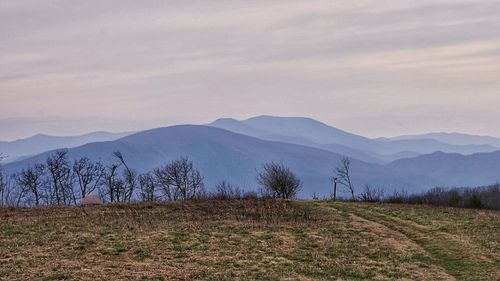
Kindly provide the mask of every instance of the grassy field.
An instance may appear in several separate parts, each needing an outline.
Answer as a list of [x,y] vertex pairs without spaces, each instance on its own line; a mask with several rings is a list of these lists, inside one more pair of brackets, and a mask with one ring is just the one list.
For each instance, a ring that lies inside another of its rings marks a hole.
[[0,280],[500,280],[500,213],[493,211],[383,204],[280,201],[264,200],[176,202],[157,205],[136,205],[26,209],[0,209]]

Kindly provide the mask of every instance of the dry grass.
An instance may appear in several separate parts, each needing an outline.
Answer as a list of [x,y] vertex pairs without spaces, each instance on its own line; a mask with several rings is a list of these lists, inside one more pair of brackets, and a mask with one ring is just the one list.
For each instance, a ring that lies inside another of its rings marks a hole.
[[[477,280],[495,280],[498,276],[499,214],[494,212],[387,205],[344,203],[275,201],[270,200],[236,200],[232,201],[206,201],[149,205],[140,204],[136,205],[0,210],[0,280],[395,280],[475,280],[469,276],[477,276]],[[456,246],[465,245],[472,262],[459,272],[441,260],[440,243],[445,247],[452,246],[443,257],[455,256],[463,258],[464,254]],[[481,263],[487,265],[481,270],[477,265]],[[486,223],[475,223],[480,219]]]
[[335,210],[341,210],[352,215],[361,217],[399,234],[418,245],[425,253],[430,262],[442,268],[450,275],[459,280],[500,280],[500,212],[496,211],[475,210],[444,207],[385,204],[345,204],[340,203],[335,205]]

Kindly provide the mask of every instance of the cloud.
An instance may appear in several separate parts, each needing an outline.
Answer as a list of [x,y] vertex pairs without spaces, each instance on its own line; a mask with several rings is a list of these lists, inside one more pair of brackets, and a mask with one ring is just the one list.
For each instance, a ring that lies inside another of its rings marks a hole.
[[[424,131],[451,130],[460,132],[460,116],[450,112],[468,112],[468,123],[478,125],[463,127],[471,132],[500,135],[500,130],[493,125],[483,126],[484,119],[477,112],[500,118],[500,113],[489,105],[499,103],[500,73],[498,58],[500,42],[500,5],[494,1],[289,1],[96,1],[2,1],[0,8],[0,97],[3,108],[0,114],[1,140],[39,132],[35,121],[38,116],[56,116],[64,126],[38,126],[60,134],[81,133],[83,129],[98,130],[138,129],[177,122],[196,123],[207,122],[220,116],[245,117],[260,114],[304,115],[318,118],[334,125],[371,135],[391,135]],[[399,126],[399,120],[408,116],[430,121],[406,127]],[[424,107],[441,108],[450,115],[438,115],[423,111]],[[12,122],[30,129],[22,132],[12,132]],[[83,122],[86,126],[69,126],[71,122]],[[367,125],[376,115],[379,123]]]

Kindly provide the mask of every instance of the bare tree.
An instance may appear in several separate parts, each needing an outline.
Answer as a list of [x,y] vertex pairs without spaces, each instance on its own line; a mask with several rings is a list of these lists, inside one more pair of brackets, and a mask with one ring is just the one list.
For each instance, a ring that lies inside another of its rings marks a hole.
[[214,199],[224,200],[231,199],[240,199],[243,197],[243,193],[239,187],[225,181],[221,182],[215,186],[215,192],[214,192],[209,196]]
[[1,206],[15,206],[19,204],[17,204],[20,192],[20,188],[17,186],[16,179],[16,174],[12,174],[10,175],[5,177],[4,182],[4,188],[1,193]]
[[162,192],[165,199],[171,201],[176,201],[178,196],[177,191],[173,185],[172,182],[173,181],[168,168],[168,165],[165,165],[154,169],[153,174],[158,185]]
[[7,189],[7,185],[6,180],[0,170],[0,206],[3,206],[4,204],[4,197]]
[[72,202],[76,204],[76,199],[74,195],[73,184],[73,177],[67,156],[67,150],[57,150],[56,152],[48,156],[46,160],[46,164],[50,179],[51,183],[51,199],[55,205],[70,205]]
[[5,195],[7,191],[7,180],[5,176],[4,175],[1,161],[6,158],[5,157],[1,152],[0,154],[0,206],[4,206],[5,202]]
[[104,175],[106,180],[106,190],[102,191],[101,198],[104,202],[106,202],[105,197],[109,197],[109,202],[113,203],[114,202],[120,202],[120,196],[121,192],[120,190],[121,186],[124,186],[119,182],[121,181],[118,177],[117,172],[118,174],[118,169],[121,165],[119,164],[114,163],[107,167]]
[[139,175],[139,179],[140,193],[141,201],[147,202],[151,202],[156,200],[156,188],[157,184],[154,175],[150,172],[148,173]]
[[79,188],[79,195],[81,199],[95,191],[102,183],[105,173],[105,169],[103,165],[99,162],[92,162],[88,157],[82,157],[74,162],[72,169],[77,179]]
[[353,202],[355,199],[354,190],[354,186],[351,179],[351,162],[349,158],[347,157],[343,157],[339,165],[336,169],[336,174],[337,182],[346,187],[350,190],[352,197]]
[[[108,197],[110,202],[131,202],[134,191],[137,185],[137,179],[136,172],[129,168],[124,158],[124,157],[120,151],[115,151],[113,154],[117,161],[109,166],[105,168],[104,178],[105,182],[105,190],[100,191],[100,196],[102,201],[106,202]],[[120,176],[121,167],[123,167],[123,177]]]
[[116,198],[118,196],[114,195],[118,192],[115,191],[116,187],[116,185],[118,169],[121,166],[118,164],[112,164],[108,166],[107,165],[104,175],[104,177],[106,181],[106,188],[100,192],[101,194],[101,199],[104,203],[105,202],[109,201],[107,199],[112,203],[117,201]]
[[302,184],[300,180],[289,168],[285,167],[283,163],[278,164],[278,163],[271,162],[263,165],[262,169],[259,173],[257,177],[257,181],[264,189],[267,193],[273,197],[279,197],[277,198],[287,199],[294,198],[298,192],[301,188]]
[[381,202],[384,196],[384,190],[380,189],[374,188],[367,184],[365,184],[363,192],[362,191],[359,195],[359,199],[362,201],[367,202]]
[[20,200],[15,200],[20,196],[15,196],[20,194],[19,188],[17,188],[16,183],[16,175],[5,175],[3,169],[1,162],[8,157],[1,153],[0,154],[0,206],[14,206]]
[[20,189],[20,193],[17,206],[23,198],[28,194],[32,195],[33,202],[36,207],[42,204],[42,200],[44,196],[44,189],[45,185],[43,177],[44,177],[45,167],[43,164],[37,164],[33,167],[30,167],[21,171],[16,177],[17,184]]
[[160,185],[165,196],[169,200],[187,200],[195,198],[198,193],[203,190],[204,185],[203,182],[203,178],[198,170],[193,167],[193,163],[186,158],[183,157],[173,161],[166,165],[154,170],[154,174],[157,179],[157,181]]
[[132,198],[134,191],[135,188],[137,184],[137,173],[128,167],[121,152],[119,151],[115,151],[114,156],[118,159],[120,164],[123,165],[124,169],[123,174],[124,178],[122,181],[123,187],[120,189],[124,191],[123,192],[122,197],[124,202],[130,202]]

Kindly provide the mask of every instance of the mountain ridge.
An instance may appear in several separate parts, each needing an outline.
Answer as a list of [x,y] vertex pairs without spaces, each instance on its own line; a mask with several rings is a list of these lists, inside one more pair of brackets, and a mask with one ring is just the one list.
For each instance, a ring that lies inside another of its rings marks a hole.
[[0,152],[9,157],[5,159],[6,163],[12,162],[19,160],[47,151],[60,148],[70,148],[93,142],[108,141],[115,140],[134,133],[134,132],[113,133],[104,131],[97,131],[75,136],[55,136],[44,134],[36,134],[30,137],[9,141],[0,141]]
[[[261,165],[269,161],[282,162],[298,174],[305,184],[300,197],[310,197],[313,193],[326,195],[330,194],[332,173],[341,160],[342,156],[334,153],[315,148],[293,144],[268,141],[239,134],[213,127],[197,125],[180,125],[144,131],[113,141],[88,144],[67,150],[71,159],[85,156],[95,160],[101,159],[106,164],[110,163],[113,151],[120,149],[131,167],[141,172],[145,172],[179,157],[186,156],[198,167],[205,177],[207,185],[211,188],[220,181],[226,180],[247,189],[257,189],[256,174],[256,169],[260,169]],[[395,189],[406,188],[410,190],[420,190],[426,182],[420,176],[404,173],[396,174],[390,168],[353,159],[352,164],[356,184],[360,186],[370,183]],[[6,171],[12,172],[44,160],[50,152],[46,152],[22,161],[4,165]]]
[[419,134],[407,135],[403,135],[395,137],[385,138],[378,138],[381,140],[397,140],[420,139],[432,139],[452,144],[460,145],[471,144],[486,144],[494,146],[500,149],[500,138],[491,136],[481,135],[477,135],[454,132],[449,133],[447,132],[430,132],[432,133]]
[[497,150],[497,148],[489,145],[453,145],[435,140],[428,139],[424,140],[420,139],[414,140],[388,140],[372,139],[353,134],[307,117],[279,117],[267,115],[263,115],[239,121],[231,118],[219,119],[207,125],[269,140],[274,140],[311,146],[342,154],[365,161],[375,163],[388,163],[397,159],[400,154],[405,156],[409,155],[414,156],[440,151],[453,153],[470,154],[478,152],[491,152]]
[[425,175],[434,179],[437,185],[452,187],[475,186],[484,186],[500,181],[500,150],[487,153],[477,153],[469,155],[463,155],[456,153],[452,153],[436,152],[431,154],[421,155],[414,158],[400,159],[392,162],[386,165],[395,171]]

